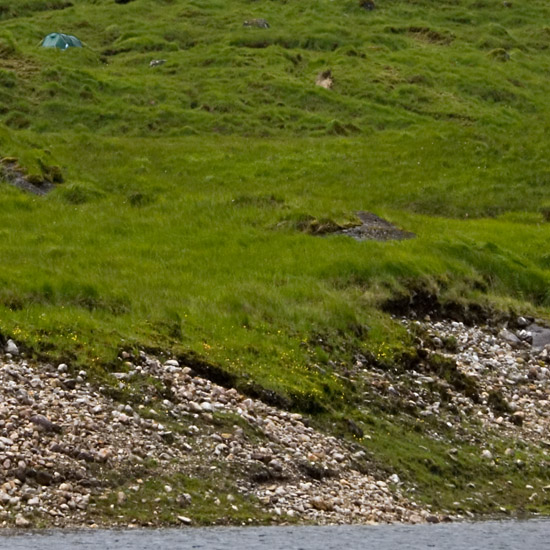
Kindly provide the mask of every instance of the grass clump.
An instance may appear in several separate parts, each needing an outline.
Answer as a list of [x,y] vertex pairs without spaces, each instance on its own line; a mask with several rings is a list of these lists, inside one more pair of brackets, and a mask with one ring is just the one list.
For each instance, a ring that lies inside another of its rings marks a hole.
[[[177,473],[170,476],[159,474],[155,476],[148,476],[145,480],[133,478],[129,480],[118,479],[114,475],[112,482],[113,487],[93,503],[98,522],[119,523],[125,527],[130,523],[144,526],[181,525],[180,516],[189,517],[195,526],[206,525],[239,525],[269,521],[269,516],[261,512],[257,503],[250,499],[243,498],[225,475],[212,471],[208,476],[192,477]],[[170,492],[165,491],[168,485]],[[121,500],[120,494],[125,495]]]

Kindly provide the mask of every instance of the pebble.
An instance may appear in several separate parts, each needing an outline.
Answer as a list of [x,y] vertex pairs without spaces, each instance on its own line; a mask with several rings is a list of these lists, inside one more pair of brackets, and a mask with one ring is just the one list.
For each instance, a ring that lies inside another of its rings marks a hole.
[[15,519],[15,523],[16,527],[23,528],[29,527],[31,524],[31,522],[25,518],[20,514],[17,514]]
[[13,340],[9,339],[6,344],[5,347],[5,352],[10,354],[13,356],[18,356],[19,354],[19,349],[18,347]]
[[180,522],[184,524],[189,525],[193,522],[192,521],[189,517],[183,516],[177,516],[177,518]]

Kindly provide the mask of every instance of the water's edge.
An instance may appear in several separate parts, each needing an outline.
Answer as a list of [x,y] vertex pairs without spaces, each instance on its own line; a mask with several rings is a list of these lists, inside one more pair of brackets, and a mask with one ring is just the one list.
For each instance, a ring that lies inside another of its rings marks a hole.
[[550,529],[550,519],[539,519],[456,523],[431,525],[395,525],[300,527],[259,527],[237,528],[232,527],[104,530],[98,529],[31,531],[12,530],[0,532],[0,548],[15,550],[39,549],[44,550],[69,550],[75,547],[126,550],[144,550],[152,547],[163,548],[231,549],[252,550],[267,548],[297,550],[356,548],[370,548],[380,550],[431,548],[461,550],[479,550],[527,548],[537,550],[547,548]]

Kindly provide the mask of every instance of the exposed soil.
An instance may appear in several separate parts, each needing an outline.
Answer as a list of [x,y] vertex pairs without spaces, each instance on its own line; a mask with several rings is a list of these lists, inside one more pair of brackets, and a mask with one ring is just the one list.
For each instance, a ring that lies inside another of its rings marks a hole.
[[496,324],[513,323],[514,314],[509,311],[500,311],[487,304],[482,304],[467,301],[461,302],[450,300],[443,300],[433,291],[421,286],[412,286],[402,293],[394,295],[382,304],[383,310],[396,316],[412,319],[421,319],[428,315],[432,320],[448,320],[462,322],[469,326],[476,324]]
[[41,196],[46,194],[54,188],[54,185],[46,180],[34,183],[30,181],[30,178],[19,168],[15,162],[4,162],[0,164],[0,178],[10,184],[22,190]]
[[368,240],[386,241],[389,240],[401,240],[413,238],[417,235],[413,233],[400,229],[388,221],[381,218],[370,212],[361,211],[356,213],[362,223],[358,226],[345,228],[334,232],[337,233],[347,235],[359,241]]

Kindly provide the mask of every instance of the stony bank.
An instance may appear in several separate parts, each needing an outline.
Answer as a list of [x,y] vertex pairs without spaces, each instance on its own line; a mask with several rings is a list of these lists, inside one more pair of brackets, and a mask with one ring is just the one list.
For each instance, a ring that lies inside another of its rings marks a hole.
[[[320,523],[435,522],[471,516],[466,502],[455,501],[451,510],[417,497],[414,479],[405,480],[375,464],[369,451],[374,436],[356,425],[353,440],[322,433],[307,416],[279,409],[203,378],[176,359],[121,353],[120,372],[111,373],[119,390],[130,384],[139,388],[141,399],[131,404],[114,400],[111,387],[87,380],[86,371],[74,372],[67,364],[37,364],[21,356],[17,344],[10,339],[0,362],[0,469],[3,481],[0,490],[0,519],[3,526],[193,525],[223,523]],[[495,468],[495,485],[503,467],[510,476],[509,485],[518,484],[517,474],[538,461],[547,477],[550,403],[549,329],[521,316],[512,327],[468,326],[456,321],[401,320],[417,337],[419,357],[438,359],[400,369],[389,369],[357,362],[357,376],[368,382],[371,394],[414,414],[421,423],[434,419],[432,438],[445,438],[443,427],[454,432],[459,445],[448,452],[451,464],[468,448],[485,468]],[[544,475],[532,476],[523,487],[531,504],[544,506],[548,499],[550,481]],[[474,481],[468,485],[470,505],[484,498]],[[441,480],[448,490],[453,490],[453,478]]]

